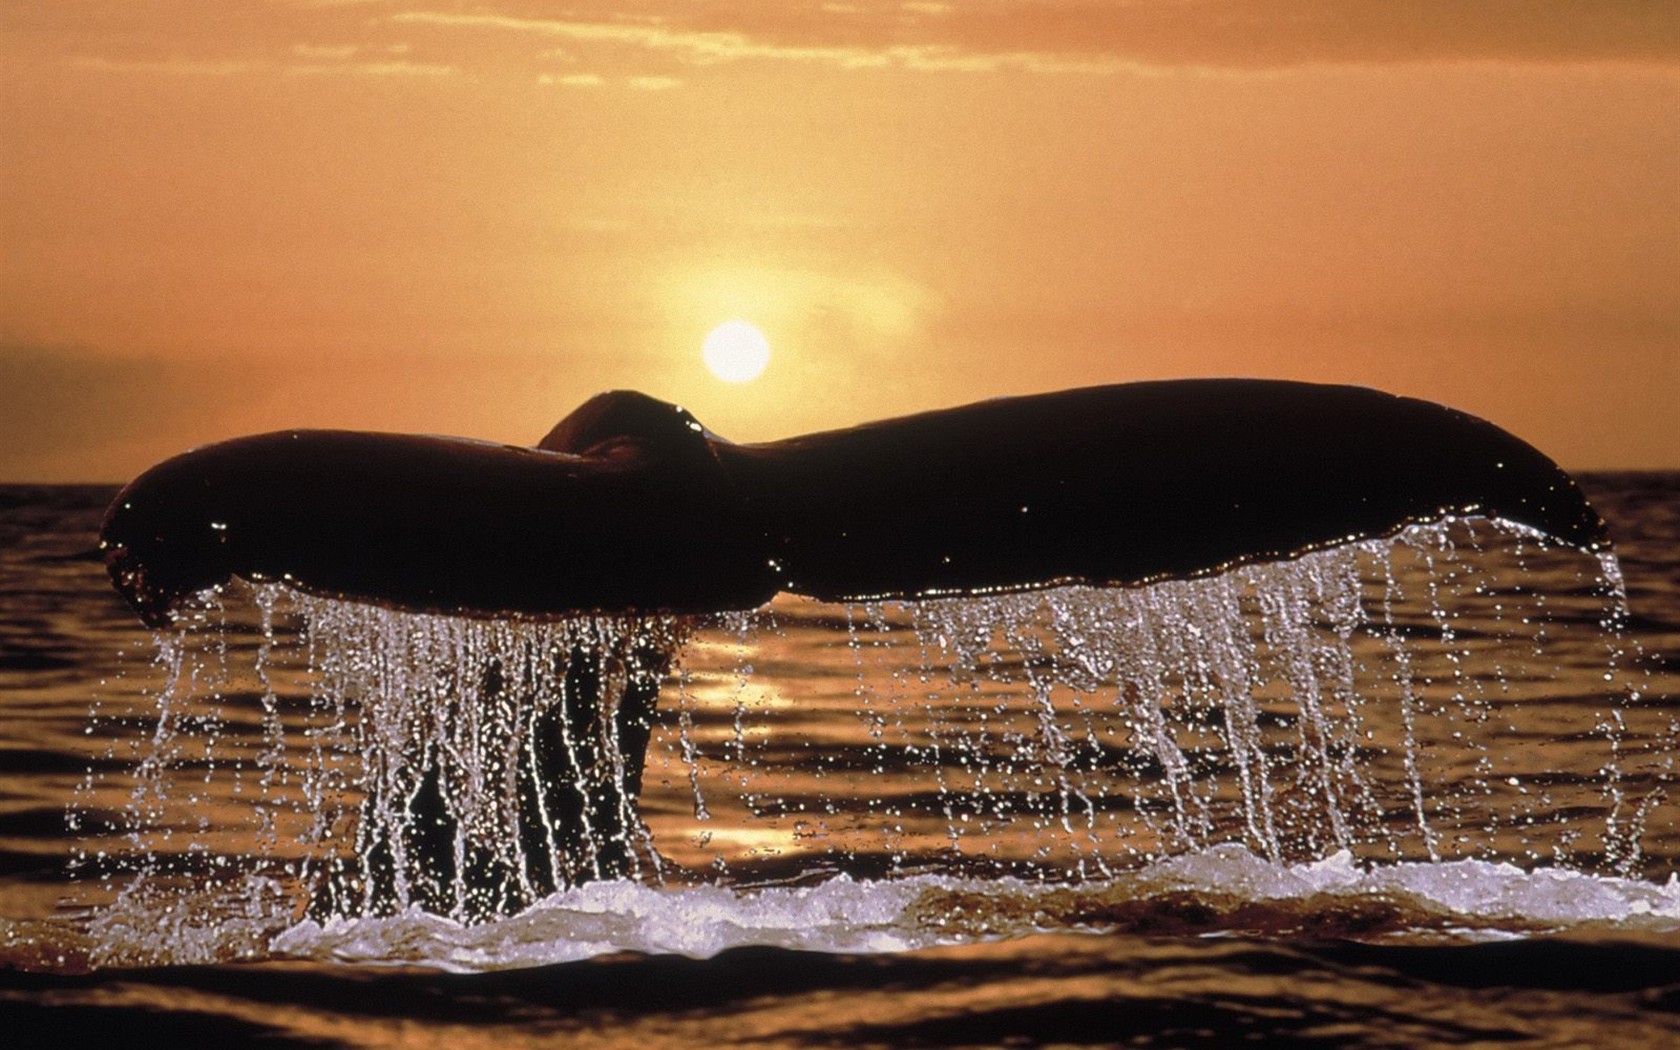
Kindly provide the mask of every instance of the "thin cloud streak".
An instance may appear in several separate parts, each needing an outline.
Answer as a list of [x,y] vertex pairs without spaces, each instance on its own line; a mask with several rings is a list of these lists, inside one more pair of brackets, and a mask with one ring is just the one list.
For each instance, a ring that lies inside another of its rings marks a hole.
[[[11,16],[12,59],[64,61],[89,70],[219,78],[293,68],[299,72],[426,76],[512,65],[524,78],[561,43],[627,75],[682,75],[673,66],[703,67],[745,62],[802,64],[844,70],[887,69],[956,72],[1268,74],[1302,68],[1486,62],[1541,68],[1601,65],[1680,74],[1680,4],[1636,0],[1392,0],[1357,5],[1335,0],[972,0],[960,4],[859,0],[843,3],[808,0],[577,0],[561,15],[523,0],[457,6],[437,0],[423,7],[387,0],[321,6],[227,1],[215,28],[189,15],[189,0],[169,0],[176,16],[138,27],[107,0],[72,1]],[[424,55],[412,56],[388,38],[397,30],[426,33]],[[637,53],[650,68],[625,68]]]
[[696,65],[755,58],[824,62],[850,68],[887,65],[888,58],[870,51],[845,47],[781,46],[755,42],[744,34],[736,32],[672,30],[661,25],[526,18],[491,14],[458,14],[418,11],[392,15],[391,22],[461,28],[504,30],[569,39],[585,43],[630,45],[655,50],[678,52]]
[[662,24],[538,19],[492,14],[458,14],[412,10],[391,16],[390,22],[444,27],[501,30],[568,39],[585,44],[615,44],[673,53],[682,61],[699,66],[750,60],[765,60],[823,64],[843,69],[900,68],[908,69],[985,72],[1015,67],[1043,72],[1104,72],[1131,63],[1024,52],[969,53],[950,46],[930,44],[871,47],[767,42],[738,31],[674,29]]
[[645,91],[659,91],[672,89],[681,86],[682,82],[679,78],[660,76],[639,76],[630,78],[628,82],[629,86],[635,89]]
[[456,75],[460,69],[452,65],[395,60],[316,64],[289,65],[280,67],[282,71],[290,75],[344,75],[394,77],[440,77]]
[[555,86],[579,88],[592,88],[599,87],[605,84],[605,79],[599,75],[590,73],[558,75],[544,73],[535,77],[538,83],[547,86]]
[[805,4],[740,0],[702,5],[642,4],[636,16],[624,16],[622,5],[573,8],[567,18],[552,18],[480,8],[467,12],[413,9],[388,16],[392,23],[506,31],[668,52],[696,65],[755,59],[821,63],[847,69],[890,67],[987,71],[1006,67],[1085,72],[1144,67],[1260,70],[1303,66],[1484,61],[1574,65],[1599,62],[1669,67],[1680,61],[1680,5],[1631,0],[1586,5],[1574,0],[1399,0],[1353,5],[1337,0],[1192,0],[1188,2],[1115,3],[1108,0],[974,0],[961,6],[932,3]]

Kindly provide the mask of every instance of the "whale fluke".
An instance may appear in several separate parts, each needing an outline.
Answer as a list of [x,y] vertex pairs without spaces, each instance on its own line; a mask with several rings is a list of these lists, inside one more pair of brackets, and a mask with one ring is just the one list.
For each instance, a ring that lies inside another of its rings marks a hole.
[[[189,596],[236,576],[403,610],[497,617],[691,613],[755,608],[781,592],[838,600],[977,594],[1073,583],[1123,587],[1283,557],[1455,515],[1507,519],[1561,543],[1593,551],[1608,545],[1604,524],[1570,477],[1534,448],[1487,422],[1435,404],[1358,388],[1256,380],[1196,380],[1103,387],[1004,399],[760,444],[733,444],[710,433],[685,410],[630,391],[590,399],[531,449],[446,437],[296,430],[235,439],[188,452],[146,471],[115,498],[100,539],[114,584],[147,623],[162,627]],[[311,915],[386,913],[411,905],[472,920],[514,911],[563,886],[636,872],[641,778],[660,688],[683,630],[638,639],[626,624],[658,622],[650,615],[567,635],[519,673],[491,660],[447,698],[530,712],[508,770],[517,798],[511,845],[485,840],[448,796],[459,763],[438,747],[401,755],[405,778],[365,777],[355,854],[338,856],[316,887]]]
[[760,444],[733,444],[710,433],[684,409],[632,392],[605,393],[583,404],[533,449],[436,436],[301,430],[239,438],[196,449],[154,466],[119,493],[106,518],[101,541],[114,584],[146,623],[161,626],[184,597],[236,575],[404,609],[473,615],[550,617],[586,612],[696,612],[757,607],[780,591],[829,599],[916,597],[1030,588],[1059,583],[1127,585],[1282,557],[1451,515],[1496,517],[1528,526],[1557,542],[1593,551],[1608,545],[1604,524],[1571,478],[1535,448],[1484,420],[1432,403],[1350,386],[1238,379],[1148,382],[1006,398]]

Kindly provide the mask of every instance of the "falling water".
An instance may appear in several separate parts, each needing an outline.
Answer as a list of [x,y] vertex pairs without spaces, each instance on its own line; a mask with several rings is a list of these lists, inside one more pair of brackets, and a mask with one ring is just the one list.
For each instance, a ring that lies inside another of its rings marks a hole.
[[[133,940],[162,910],[177,957],[191,927],[228,939],[227,898],[258,929],[307,913],[318,921],[424,910],[470,923],[516,912],[566,888],[617,880],[653,885],[756,884],[931,874],[1096,885],[1148,864],[1236,848],[1275,867],[1347,856],[1369,863],[1492,858],[1630,873],[1638,867],[1640,836],[1672,771],[1672,741],[1627,725],[1639,699],[1614,633],[1626,614],[1615,564],[1548,549],[1537,534],[1505,522],[1453,520],[1193,579],[1114,589],[1080,587],[839,607],[801,601],[707,619],[587,617],[538,623],[407,614],[263,585],[208,594],[158,643],[164,679],[127,812],[130,858],[83,858],[121,888],[102,921]],[[1542,700],[1546,654],[1555,645],[1603,647],[1604,706],[1584,728]],[[1524,583],[1529,559],[1576,557],[1578,587],[1545,594]],[[1551,768],[1548,740],[1598,740],[1599,768]],[[826,669],[803,699],[778,685],[798,663]],[[200,919],[187,889],[210,883],[224,900],[216,919]],[[236,826],[251,832],[244,852],[206,840]],[[229,725],[247,724],[260,746],[222,744]],[[1488,748],[1495,727],[1524,746]]]

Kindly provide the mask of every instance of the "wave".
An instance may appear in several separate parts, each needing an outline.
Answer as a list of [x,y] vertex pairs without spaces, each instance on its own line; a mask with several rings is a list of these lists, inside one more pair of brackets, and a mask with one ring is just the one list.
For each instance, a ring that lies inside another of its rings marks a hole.
[[1563,933],[1680,932],[1680,877],[1660,884],[1557,868],[1521,869],[1511,864],[1475,860],[1362,866],[1346,851],[1307,865],[1276,864],[1228,844],[1159,861],[1106,879],[1062,884],[924,874],[877,881],[838,876],[811,886],[657,887],[625,881],[593,883],[552,895],[515,916],[471,927],[414,908],[391,917],[303,921],[276,935],[270,947],[277,956],[322,962],[424,965],[462,973],[546,965],[623,952],[708,958],[737,947],[760,946],[844,954],[887,953],[1053,932],[1201,935],[1299,935],[1413,943],[1474,941]]

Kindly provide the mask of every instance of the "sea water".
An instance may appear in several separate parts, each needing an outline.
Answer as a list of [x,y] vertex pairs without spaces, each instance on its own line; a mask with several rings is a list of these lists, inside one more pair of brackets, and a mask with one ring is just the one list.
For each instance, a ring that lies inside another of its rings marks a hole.
[[[173,963],[296,958],[495,971],[640,952],[726,959],[752,945],[835,956],[963,951],[977,959],[1025,936],[1264,936],[1286,953],[1323,936],[1414,945],[1554,936],[1667,938],[1677,929],[1673,806],[1676,499],[1670,483],[1639,476],[1601,481],[1631,594],[1623,604],[1614,565],[1491,521],[1451,521],[1208,578],[1123,590],[1062,589],[978,598],[845,606],[781,599],[764,609],[707,619],[513,624],[408,615],[261,587],[206,595],[179,629],[151,638],[134,626],[85,557],[103,492],[8,491],[6,703],[0,890],[10,964],[45,970],[138,963],[166,982]],[[552,701],[568,653],[619,648],[639,635],[671,648],[637,811],[622,824],[637,862],[629,877],[600,880],[575,866],[573,884],[509,915],[435,914],[411,905],[310,915],[307,905],[326,868],[351,860],[368,821],[404,817],[364,807],[371,776],[401,796],[416,755],[441,756],[459,845],[515,849],[505,773],[531,714]],[[528,689],[468,703],[490,667],[521,667]]]
[[[302,911],[310,918],[272,944],[308,956],[312,929],[410,915],[424,927],[489,923],[599,882],[668,902],[680,927],[693,900],[735,901],[740,944],[794,936],[750,914],[769,907],[762,886],[793,881],[795,897],[844,899],[814,928],[795,911],[799,942],[846,951],[868,942],[907,948],[959,935],[975,923],[944,920],[924,902],[942,878],[1000,915],[1026,907],[1019,885],[1115,885],[1172,859],[1253,857],[1281,873],[1339,858],[1366,865],[1484,861],[1598,876],[1634,874],[1677,756],[1672,731],[1641,724],[1638,685],[1617,668],[1635,658],[1616,561],[1548,547],[1532,530],[1495,520],[1448,520],[1203,577],[1127,588],[1060,587],[1017,593],[850,605],[784,599],[762,609],[710,617],[590,617],[530,622],[434,616],[238,583],[201,594],[157,641],[156,721],[135,749],[134,783],[122,810],[125,849],[82,858],[114,896],[93,917],[98,960],[203,961],[252,952],[266,928]],[[665,720],[650,749],[642,798],[612,789],[638,760],[620,744],[618,710],[637,670],[630,654],[653,649],[673,661]],[[561,804],[575,791],[578,827],[567,832],[522,779],[540,733],[556,734],[577,782],[559,786]],[[1562,645],[1592,652],[1601,686],[1590,705],[1545,696],[1544,661]],[[572,663],[605,669],[587,696],[567,698]],[[1526,585],[1528,563],[1545,564],[1569,586],[1543,592]],[[914,887],[918,892],[886,935],[878,912]],[[584,939],[596,949],[646,947],[642,934]],[[542,718],[568,704],[590,708],[584,718]],[[217,846],[243,827],[252,837],[236,851]],[[712,933],[698,941],[714,952],[737,942]],[[786,688],[818,671],[807,696]],[[340,890],[323,909],[329,877]]]

